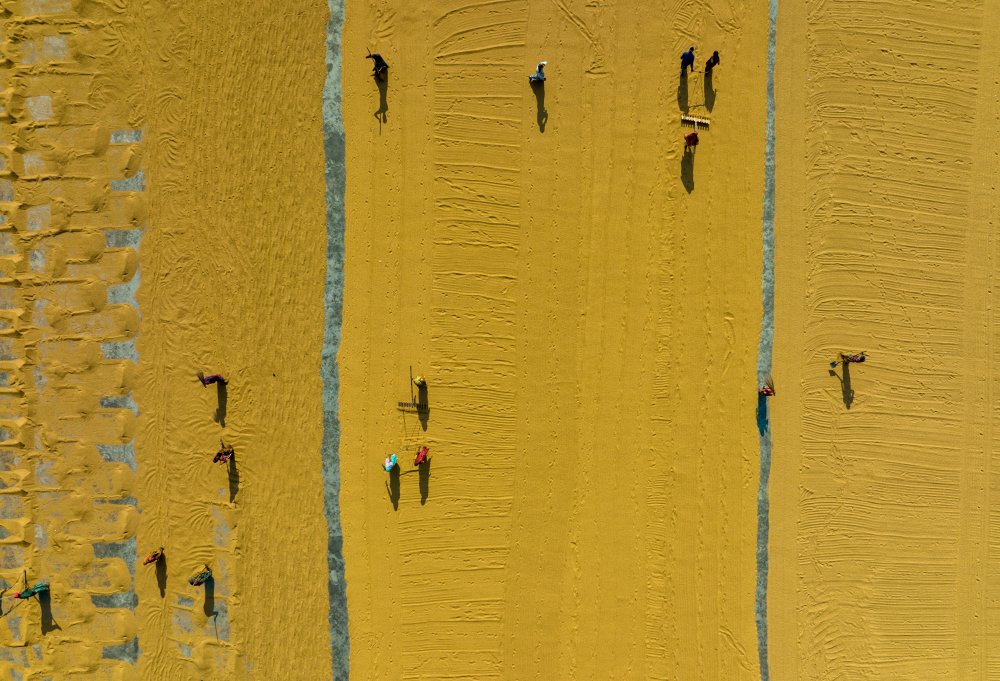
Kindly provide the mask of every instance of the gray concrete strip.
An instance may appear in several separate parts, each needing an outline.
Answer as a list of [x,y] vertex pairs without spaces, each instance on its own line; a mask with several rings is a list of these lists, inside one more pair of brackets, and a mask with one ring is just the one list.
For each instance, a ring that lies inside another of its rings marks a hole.
[[[763,210],[762,324],[758,352],[757,374],[758,386],[762,385],[772,371],[774,320],[774,248],[775,134],[774,73],[778,0],[770,0],[769,16],[768,63],[766,94],[765,180]],[[766,397],[758,400],[757,420],[760,437],[760,469],[758,495],[758,525],[756,555],[757,573],[755,603],[755,617],[758,636],[758,650],[761,681],[769,681],[767,609],[769,522],[769,481],[771,465],[771,434]]]
[[328,563],[329,619],[332,666],[335,681],[346,681],[349,677],[349,656],[350,650],[342,533],[339,503],[340,482],[339,451],[340,435],[339,412],[339,371],[337,355],[340,346],[343,308],[344,238],[345,224],[345,143],[342,113],[341,66],[341,36],[345,11],[344,0],[328,0],[329,18],[327,27],[326,56],[327,75],[322,100],[324,135],[326,190],[327,264],[325,291],[325,331],[321,364],[323,387],[323,412],[322,473],[324,485],[324,508],[328,529]]

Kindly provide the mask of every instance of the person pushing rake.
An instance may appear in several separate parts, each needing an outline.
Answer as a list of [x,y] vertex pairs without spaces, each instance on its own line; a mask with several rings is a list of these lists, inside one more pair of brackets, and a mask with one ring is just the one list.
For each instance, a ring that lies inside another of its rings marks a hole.
[[369,49],[366,59],[370,59],[373,60],[373,67],[372,76],[378,80],[384,80],[389,67],[384,58],[378,53],[371,53]]
[[699,124],[707,128],[710,124],[710,119],[685,114],[681,114],[681,123],[694,124],[694,131],[689,133],[684,136],[685,146],[685,153],[692,151],[699,143]]
[[696,123],[696,130],[685,135],[684,139],[685,141],[685,152],[686,152],[696,147],[699,143],[699,137]]
[[836,368],[838,364],[863,363],[867,360],[866,351],[862,351],[861,353],[853,354],[840,353],[840,361],[832,361],[830,364],[831,368]]
[[41,581],[35,585],[29,588],[27,585],[27,577],[25,571],[24,576],[24,588],[20,591],[12,593],[12,598],[20,600],[27,600],[40,594],[50,590],[50,586],[48,582]]
[[16,592],[11,596],[16,599],[26,600],[45,592],[49,591],[49,584],[44,582],[39,582],[39,583],[20,592]]

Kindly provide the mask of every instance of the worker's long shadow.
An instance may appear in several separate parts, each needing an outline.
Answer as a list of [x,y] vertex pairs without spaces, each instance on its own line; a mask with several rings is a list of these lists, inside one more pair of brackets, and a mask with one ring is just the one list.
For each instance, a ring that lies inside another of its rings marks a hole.
[[695,155],[693,149],[687,148],[684,152],[681,159],[681,177],[682,183],[688,193],[692,192],[694,188],[694,161]]
[[389,481],[386,485],[390,500],[393,505],[394,510],[398,510],[398,508],[400,497],[400,474],[401,474],[399,465],[396,465],[389,473]]
[[417,409],[417,413],[422,429],[426,432],[428,425],[430,408],[429,403],[429,394],[427,384],[419,386],[417,400],[418,405]]
[[769,424],[767,397],[758,393],[758,399],[756,415],[757,426],[760,435],[764,436],[768,430]]
[[388,70],[382,73],[381,77],[377,76],[374,79],[378,88],[380,100],[379,104],[379,108],[374,114],[375,118],[379,121],[381,130],[381,125],[387,123],[387,113],[389,109],[387,101],[388,83]]
[[214,419],[223,427],[225,427],[225,421],[227,413],[228,403],[228,391],[226,383],[219,381],[221,382],[216,383],[217,391],[218,405]]
[[235,499],[239,490],[240,480],[240,475],[236,463],[236,458],[235,454],[228,460],[228,479],[229,487],[230,503],[235,503]]
[[705,107],[710,113],[714,107],[716,96],[716,91],[713,87],[713,77],[711,71],[705,73],[703,82],[704,86],[704,91]]
[[420,500],[421,505],[425,504],[429,495],[429,483],[431,463],[431,459],[429,458],[418,467]]
[[203,611],[206,617],[212,617],[215,613],[214,577],[210,576],[204,584],[204,598]]
[[532,81],[531,86],[536,98],[536,120],[540,132],[544,133],[548,118],[548,113],[545,107],[545,85],[544,81]]
[[155,567],[155,571],[157,583],[160,592],[161,598],[165,597],[167,576],[167,558],[164,553],[156,562]]
[[689,109],[688,80],[686,70],[682,70],[677,90],[677,101],[679,109],[683,113],[687,113]]
[[50,592],[47,590],[38,594],[38,598],[41,612],[41,633],[44,635],[52,631],[62,629],[53,618],[51,608],[51,599]]
[[842,389],[842,398],[846,408],[850,409],[854,399],[854,392],[851,383],[850,368],[850,363],[846,362],[841,363],[843,375],[838,375],[835,370],[830,369],[829,373],[840,381]]

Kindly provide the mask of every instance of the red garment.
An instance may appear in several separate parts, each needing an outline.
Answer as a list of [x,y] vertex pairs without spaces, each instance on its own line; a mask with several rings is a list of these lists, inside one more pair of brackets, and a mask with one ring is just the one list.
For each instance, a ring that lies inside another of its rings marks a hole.
[[424,446],[426,447],[421,447],[414,461],[414,465],[418,466],[422,464],[427,461],[428,457],[428,447]]
[[697,131],[689,133],[685,137],[686,147],[697,146],[699,142],[699,137]]

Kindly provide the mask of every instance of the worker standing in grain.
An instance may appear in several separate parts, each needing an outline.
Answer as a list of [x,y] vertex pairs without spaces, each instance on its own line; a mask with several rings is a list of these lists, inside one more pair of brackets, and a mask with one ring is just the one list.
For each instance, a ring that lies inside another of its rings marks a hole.
[[214,374],[206,376],[203,372],[200,371],[196,374],[204,388],[211,384],[220,383],[227,386],[228,382],[221,374]]
[[544,68],[548,62],[543,60],[537,64],[536,69],[536,73],[529,75],[529,83],[540,83],[545,81],[546,77],[544,72]]
[[854,354],[850,354],[840,353],[841,362],[834,361],[830,364],[831,368],[835,368],[840,363],[844,364],[844,365],[852,363],[864,363],[867,359],[865,350],[860,353]]
[[235,452],[233,447],[224,445],[224,442],[221,442],[221,449],[217,452],[213,458],[213,463],[226,463],[234,456]]
[[20,592],[15,592],[12,596],[16,599],[26,600],[41,593],[49,591],[49,583],[40,582],[32,587]]
[[714,51],[711,57],[706,61],[705,70],[705,74],[710,76],[714,68],[719,65],[720,61],[719,53],[718,51]]
[[687,69],[690,68],[693,73],[695,58],[695,49],[692,45],[687,52],[682,53],[681,58],[681,75],[682,77],[686,76]]
[[389,66],[382,56],[378,53],[373,54],[369,52],[365,59],[373,59],[373,68],[372,75],[377,79],[384,79],[384,77],[387,73]]
[[188,579],[190,585],[195,586],[200,586],[206,583],[212,576],[212,571],[206,563],[203,570]]

